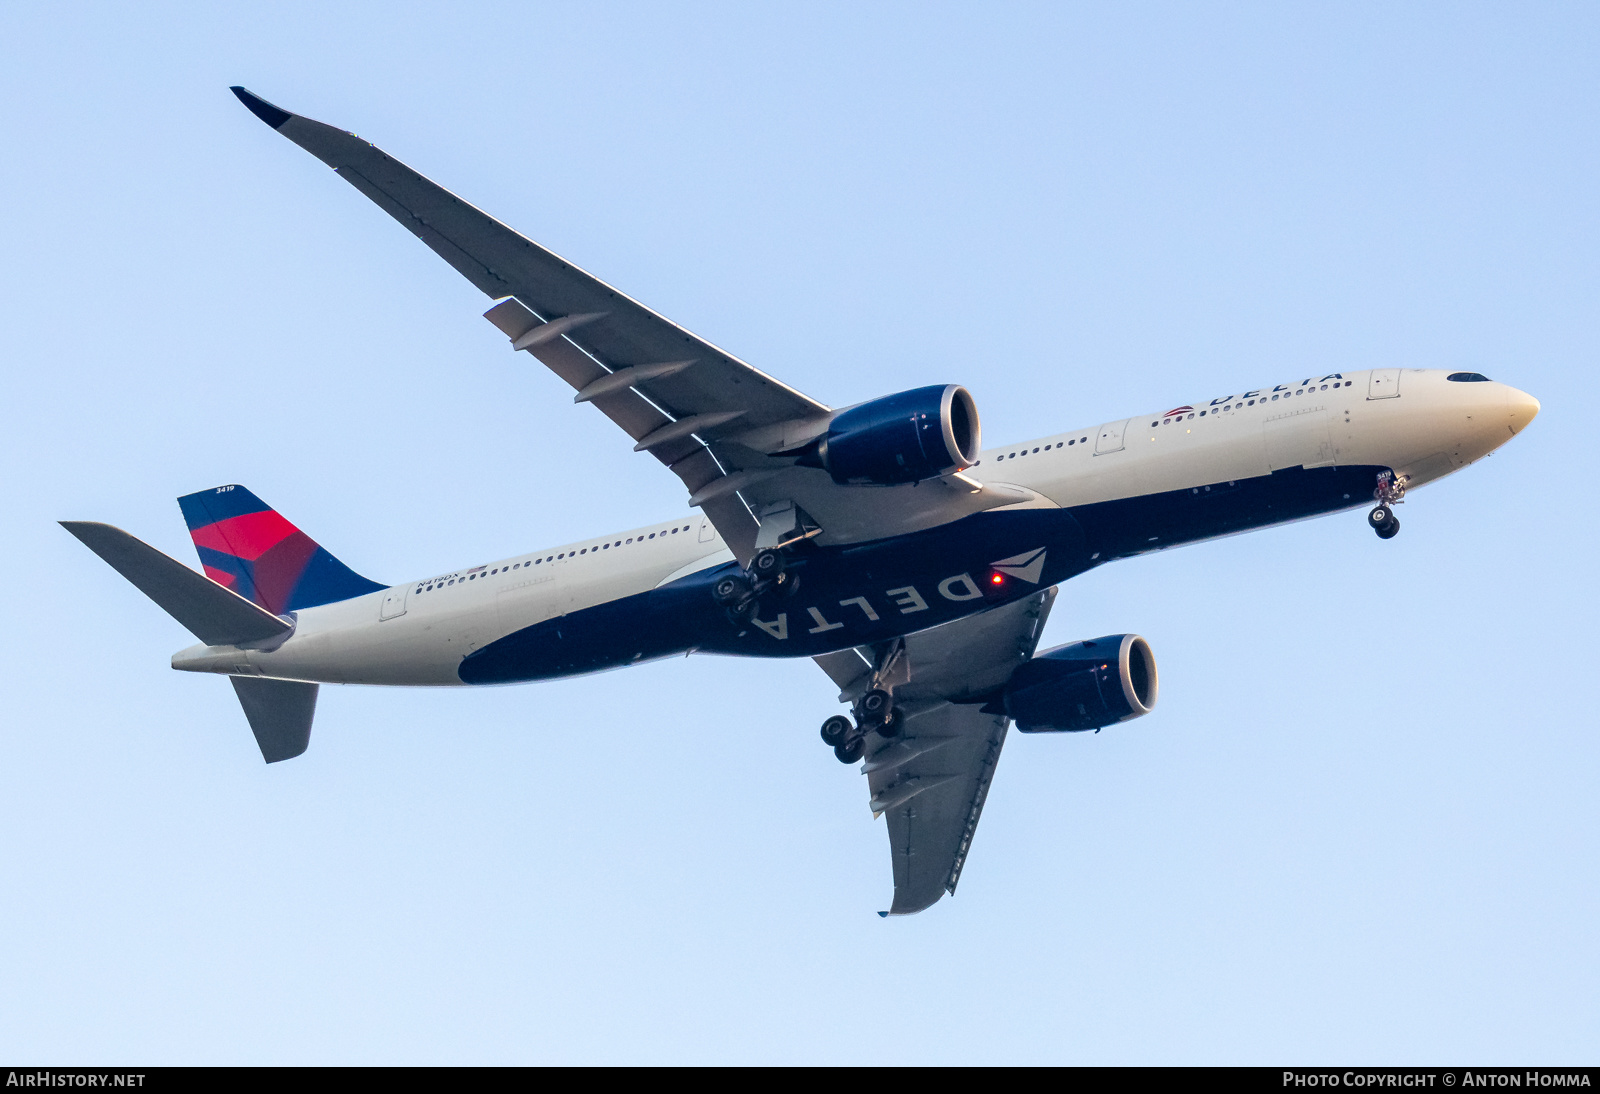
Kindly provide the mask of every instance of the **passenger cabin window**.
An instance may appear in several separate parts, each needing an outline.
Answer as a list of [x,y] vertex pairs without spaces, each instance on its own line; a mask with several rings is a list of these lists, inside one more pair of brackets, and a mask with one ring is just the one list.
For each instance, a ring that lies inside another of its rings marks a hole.
[[1475,372],[1457,372],[1447,376],[1447,381],[1458,382],[1490,382],[1488,377]]

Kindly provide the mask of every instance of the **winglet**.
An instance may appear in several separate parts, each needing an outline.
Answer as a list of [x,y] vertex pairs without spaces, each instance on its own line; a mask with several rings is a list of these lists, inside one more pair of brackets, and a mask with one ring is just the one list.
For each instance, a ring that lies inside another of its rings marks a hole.
[[276,130],[283,126],[293,115],[251,93],[241,86],[232,86],[230,89],[235,95],[249,110],[270,127]]

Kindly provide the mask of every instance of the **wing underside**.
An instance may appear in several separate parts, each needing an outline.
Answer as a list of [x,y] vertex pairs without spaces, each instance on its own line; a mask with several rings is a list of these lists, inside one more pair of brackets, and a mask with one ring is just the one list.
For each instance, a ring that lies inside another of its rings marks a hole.
[[714,346],[518,233],[352,133],[283,110],[236,86],[234,93],[258,118],[327,164],[497,303],[485,316],[520,350],[526,350],[573,387],[576,401],[591,403],[629,435],[638,451],[647,452],[674,472],[741,562],[752,555],[763,512],[796,504],[821,524],[821,543],[856,542],[928,527],[1001,505],[1040,502],[1032,491],[977,483],[957,477],[894,487],[841,486],[818,468],[798,466],[791,454],[824,432],[833,410]]
[[[895,703],[905,713],[902,732],[891,740],[870,733],[862,770],[867,776],[871,810],[886,819],[892,858],[894,897],[887,915],[913,914],[955,892],[1006,738],[1009,721],[1002,715],[984,713],[978,697],[994,693],[1035,650],[1057,590],[1050,588],[1021,601],[905,638],[901,681],[894,688]],[[869,687],[882,652],[867,647],[815,659],[841,688],[841,701],[853,701]]]
[[[1055,505],[1028,490],[954,476],[895,487],[840,486],[819,468],[799,466],[791,453],[824,433],[834,411],[692,334],[491,217],[352,133],[290,113],[236,86],[237,97],[264,122],[317,157],[411,232],[496,303],[485,315],[518,350],[528,352],[573,387],[575,403],[592,403],[648,453],[674,472],[741,562],[750,560],[764,514],[803,514],[820,524],[818,544],[859,542],[930,527],[998,506]],[[905,638],[894,699],[905,715],[905,732],[893,741],[869,734],[865,764],[873,812],[886,818],[894,861],[895,899],[888,915],[919,911],[955,889],[1003,746],[1008,722],[968,700],[1003,684],[1017,664],[1031,656],[1055,593],[1052,588],[1020,602]],[[816,658],[850,701],[868,686],[885,651],[867,648]]]
[[315,156],[411,232],[486,295],[502,302],[487,315],[519,348],[528,350],[628,433],[639,446],[676,472],[735,552],[746,558],[754,541],[756,522],[737,494],[738,482],[707,491],[729,471],[710,453],[706,440],[784,423],[804,423],[826,418],[829,408],[784,385],[647,308],[468,203],[352,133],[283,110],[240,88],[232,89],[242,102],[271,127]]

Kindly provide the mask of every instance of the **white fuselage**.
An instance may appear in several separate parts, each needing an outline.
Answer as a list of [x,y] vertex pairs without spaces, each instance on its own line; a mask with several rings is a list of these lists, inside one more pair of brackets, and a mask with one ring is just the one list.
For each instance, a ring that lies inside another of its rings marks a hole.
[[[1539,408],[1534,399],[1502,383],[1449,381],[1445,371],[1393,369],[1346,373],[1263,388],[1165,413],[1161,411],[987,450],[966,475],[983,483],[1017,485],[1038,495],[1037,506],[1073,507],[1251,479],[1288,467],[1367,466],[1387,468],[1412,489],[1484,457],[1527,425]],[[185,670],[322,682],[400,685],[458,685],[461,659],[490,642],[536,624],[647,590],[734,558],[708,520],[694,516],[521,554],[298,612],[291,636],[271,650],[197,646],[173,656],[173,666]],[[1350,497],[1351,508],[1371,503],[1371,494]]]

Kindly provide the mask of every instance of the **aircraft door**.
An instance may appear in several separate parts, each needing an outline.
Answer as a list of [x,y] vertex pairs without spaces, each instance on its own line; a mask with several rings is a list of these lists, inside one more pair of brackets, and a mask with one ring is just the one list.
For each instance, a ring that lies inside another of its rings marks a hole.
[[385,621],[405,614],[407,601],[411,586],[395,586],[386,591],[380,610],[380,621]]
[[1368,400],[1376,400],[1397,397],[1399,393],[1400,369],[1378,369],[1371,372],[1369,380]]
[[699,527],[698,536],[698,542],[703,543],[711,542],[716,536],[716,531],[709,518],[703,515],[702,516]]
[[1125,427],[1134,419],[1128,419],[1119,422],[1103,425],[1100,429],[1095,448],[1095,455],[1108,454],[1124,450]]

